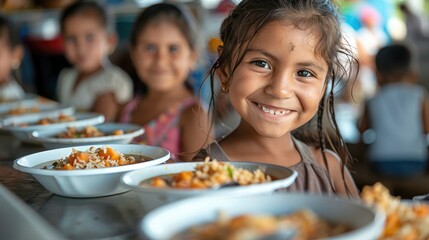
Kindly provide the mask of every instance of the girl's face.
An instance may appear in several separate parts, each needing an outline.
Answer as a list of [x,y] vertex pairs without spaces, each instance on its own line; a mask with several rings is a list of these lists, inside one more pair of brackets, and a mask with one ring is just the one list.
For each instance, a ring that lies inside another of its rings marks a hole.
[[13,67],[13,65],[18,63],[21,61],[23,53],[22,50],[23,49],[19,46],[13,48],[8,44],[6,40],[2,39],[0,39],[0,84],[1,84],[8,81],[10,77]]
[[101,67],[104,60],[108,55],[111,48],[112,41],[112,36],[109,36],[105,29],[99,21],[97,21],[96,17],[89,14],[78,14],[72,16],[65,20],[63,34],[65,55],[71,64],[79,71],[83,73],[92,73],[98,71]]
[[139,78],[147,85],[150,90],[164,92],[183,86],[184,81],[186,81],[190,71],[196,65],[197,56],[196,52],[191,49],[186,38],[175,24],[166,21],[151,23],[145,26],[138,36],[136,43],[132,50],[131,55],[134,64]]
[[242,119],[252,126],[260,135],[267,137],[280,137],[303,125],[311,119],[317,112],[319,103],[325,92],[325,80],[328,70],[328,66],[324,60],[315,55],[314,48],[316,41],[314,36],[307,30],[301,30],[280,22],[272,22],[263,27],[255,37],[244,57],[233,75],[228,79],[229,72],[219,69],[220,80],[229,84],[229,94],[231,102],[236,111],[241,115]]

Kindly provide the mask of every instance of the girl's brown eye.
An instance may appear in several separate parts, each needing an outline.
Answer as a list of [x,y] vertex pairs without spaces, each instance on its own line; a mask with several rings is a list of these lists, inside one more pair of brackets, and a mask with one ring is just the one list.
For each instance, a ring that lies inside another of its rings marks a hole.
[[310,77],[314,76],[312,73],[306,70],[301,70],[297,72],[297,75],[301,77]]
[[152,53],[156,51],[156,46],[151,44],[150,44],[148,45],[147,45],[145,49],[147,50],[145,51]]
[[177,53],[179,50],[179,46],[175,45],[171,45],[169,48],[170,53]]
[[255,61],[253,61],[252,64],[257,65],[255,66],[263,68],[267,69],[271,69],[270,68],[269,64],[265,61],[259,60]]

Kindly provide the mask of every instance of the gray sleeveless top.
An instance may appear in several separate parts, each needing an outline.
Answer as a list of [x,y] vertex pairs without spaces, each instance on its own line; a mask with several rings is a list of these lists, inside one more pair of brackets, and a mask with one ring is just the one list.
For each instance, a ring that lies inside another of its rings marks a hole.
[[[331,195],[335,195],[335,193],[328,171],[323,167],[317,164],[314,158],[310,147],[304,143],[296,139],[293,139],[296,147],[301,157],[301,162],[289,168],[295,170],[298,174],[298,176],[293,184],[286,189],[282,189],[282,191],[309,192]],[[203,149],[194,157],[193,161],[203,161],[208,155],[212,159],[216,159],[219,161],[230,161],[228,157],[217,142],[214,142]]]

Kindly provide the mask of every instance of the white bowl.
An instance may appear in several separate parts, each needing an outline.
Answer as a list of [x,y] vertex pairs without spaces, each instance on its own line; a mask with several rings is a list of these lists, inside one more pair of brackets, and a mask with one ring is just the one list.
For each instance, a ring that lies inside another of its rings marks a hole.
[[[4,105],[0,105],[0,118],[2,119],[13,118],[17,116],[28,115],[36,115],[40,113],[65,108],[66,106],[61,105],[57,102],[39,97],[36,98],[23,100],[10,103]],[[35,108],[38,110],[34,112],[26,112],[18,114],[10,114],[9,111],[10,111],[17,108],[21,108],[26,109],[31,108]]]
[[[43,118],[52,117],[52,115],[48,116],[44,114],[28,116],[23,116],[19,118],[12,119],[5,121],[3,129],[11,132],[13,136],[22,141],[33,142],[35,140],[30,138],[32,132],[37,130],[41,130],[52,129],[50,130],[58,129],[62,129],[68,126],[79,127],[90,125],[94,125],[98,124],[103,123],[105,119],[103,115],[95,113],[78,113],[73,115],[76,119],[73,121],[55,123],[44,125],[36,125],[37,121]],[[30,125],[22,127],[18,125],[23,123],[27,123]],[[60,115],[59,112],[55,112],[56,116]],[[71,115],[70,113],[65,115]]]
[[369,239],[376,239],[383,231],[385,215],[357,201],[320,195],[297,193],[283,193],[264,194],[249,196],[230,197],[226,196],[221,197],[217,196],[203,197],[192,198],[169,204],[154,210],[147,214],[140,223],[139,232],[145,239],[170,239],[177,234],[193,226],[218,220],[220,210],[221,211],[232,217],[242,214],[271,214],[278,215],[291,213],[303,209],[309,209],[322,218],[333,222],[347,224],[355,229],[351,231],[328,239],[356,240]]
[[195,170],[195,166],[203,162],[188,162],[186,163],[174,163],[166,164],[150,167],[149,171],[139,170],[133,171],[123,175],[121,179],[122,184],[131,188],[139,194],[144,209],[148,211],[167,203],[190,197],[202,195],[231,196],[244,195],[272,192],[278,189],[290,186],[298,175],[295,171],[288,168],[275,165],[249,162],[228,162],[234,167],[247,169],[252,171],[263,168],[265,173],[274,177],[274,181],[265,183],[223,188],[214,190],[212,189],[184,189],[162,188],[147,186],[139,186],[141,182],[152,178],[158,176],[173,174],[185,171],[191,171]]
[[[105,123],[103,124],[93,125],[101,132],[107,134],[112,132],[116,130],[123,130],[125,134],[119,135],[108,135],[96,137],[82,138],[61,138],[55,137],[59,134],[67,130],[67,127],[52,129],[46,129],[33,131],[30,138],[40,143],[42,143],[45,148],[51,149],[83,145],[110,144],[123,144],[130,143],[134,138],[143,134],[145,129],[140,126],[135,124],[109,123]],[[79,131],[85,127],[79,127],[78,129]]]
[[[153,158],[153,160],[139,163],[121,166],[95,169],[79,170],[54,170],[35,168],[35,166],[65,157],[70,155],[73,148],[82,151],[88,150],[89,146],[71,147],[45,151],[25,156],[14,161],[14,168],[22,172],[29,173],[42,185],[49,191],[56,194],[68,197],[94,197],[111,195],[127,191],[131,189],[119,184],[120,178],[123,173],[133,170],[145,168],[154,165],[160,164],[168,160],[170,156],[169,152],[163,148],[143,145],[125,144],[112,144],[108,146],[124,154],[133,154],[142,155]],[[107,145],[93,145],[93,147],[103,147]]]

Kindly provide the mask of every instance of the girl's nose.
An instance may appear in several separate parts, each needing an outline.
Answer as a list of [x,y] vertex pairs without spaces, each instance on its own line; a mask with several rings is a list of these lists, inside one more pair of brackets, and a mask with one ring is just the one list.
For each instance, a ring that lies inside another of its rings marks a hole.
[[157,64],[163,64],[168,58],[168,54],[166,50],[162,48],[159,48],[156,52],[156,60]]
[[268,94],[280,99],[289,98],[293,95],[294,91],[294,80],[293,76],[285,71],[285,72],[273,74],[268,85],[266,86],[265,91]]

